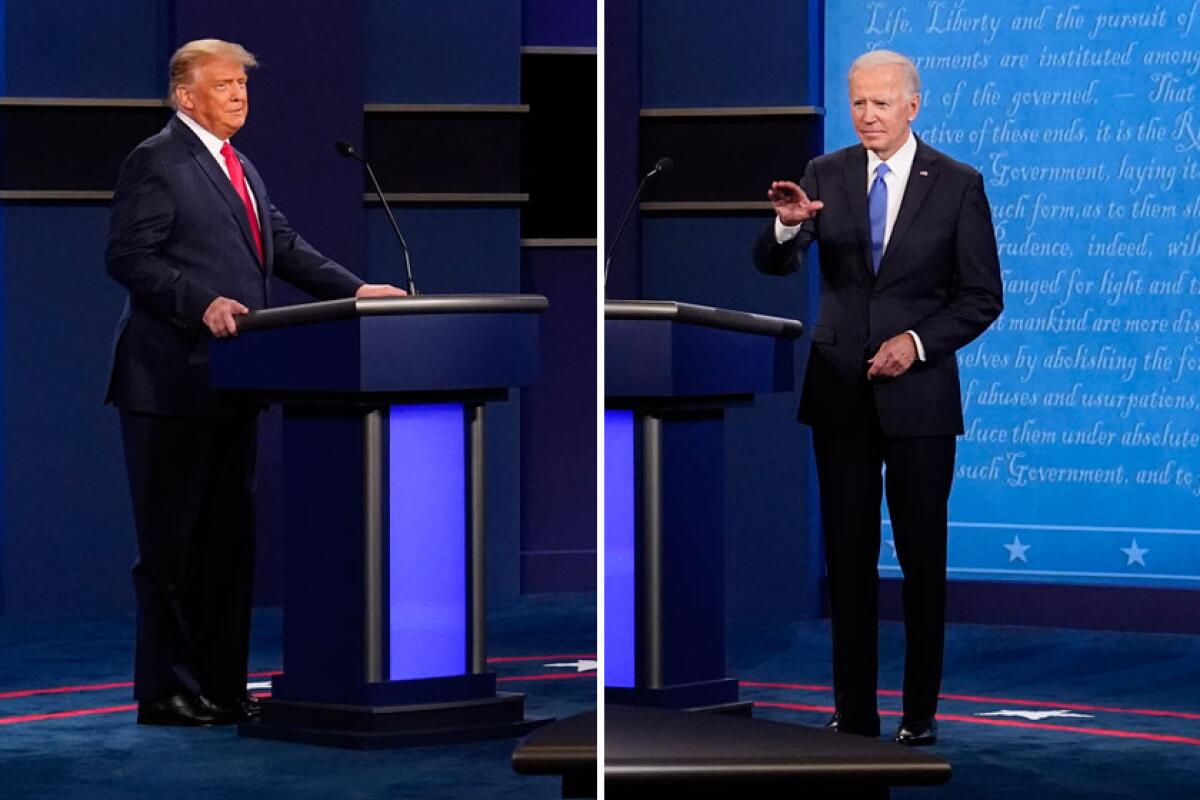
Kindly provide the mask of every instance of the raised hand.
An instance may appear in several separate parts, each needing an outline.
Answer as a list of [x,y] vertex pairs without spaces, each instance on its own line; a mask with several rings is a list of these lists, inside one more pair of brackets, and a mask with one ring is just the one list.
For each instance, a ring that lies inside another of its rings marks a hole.
[[795,225],[813,218],[823,206],[823,202],[816,200],[810,200],[804,191],[796,183],[789,181],[774,181],[771,185],[768,194],[781,223],[785,225]]

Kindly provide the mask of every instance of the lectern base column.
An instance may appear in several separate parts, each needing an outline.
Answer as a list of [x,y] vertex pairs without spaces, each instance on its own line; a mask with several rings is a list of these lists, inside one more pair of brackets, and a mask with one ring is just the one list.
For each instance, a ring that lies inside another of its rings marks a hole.
[[430,745],[521,737],[552,719],[524,719],[524,694],[500,693],[493,697],[448,703],[390,706],[363,706],[265,699],[260,720],[239,725],[238,734],[250,737],[356,749],[375,749]]

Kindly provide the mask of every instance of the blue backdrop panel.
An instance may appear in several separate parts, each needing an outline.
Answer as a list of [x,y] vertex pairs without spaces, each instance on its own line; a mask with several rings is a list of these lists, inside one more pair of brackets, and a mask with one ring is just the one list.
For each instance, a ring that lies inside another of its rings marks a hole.
[[390,413],[388,437],[389,445],[389,511],[390,679],[401,680],[461,674],[467,663],[468,617],[466,605],[468,597],[466,551],[466,444],[463,406],[459,403],[422,406],[393,405]]
[[[421,292],[431,294],[462,293],[514,293],[520,291],[519,210],[515,207],[471,206],[420,206],[398,205],[393,210],[410,249],[416,285]],[[396,237],[381,208],[375,204],[368,209],[367,278],[372,281],[403,282],[403,255]]]
[[0,26],[6,48],[7,80],[0,82],[8,96],[43,97],[131,97],[156,98],[166,94],[166,60],[169,55],[168,26],[170,0],[9,0],[0,7],[7,19]]
[[[642,5],[642,91],[644,108],[756,106],[790,106],[811,104],[819,72],[813,70],[808,37],[811,5],[818,0],[757,0],[751,3],[728,3],[721,0],[658,0]],[[814,39],[820,29],[812,28]]]
[[7,0],[0,0],[0,95],[7,95],[7,68],[8,54],[7,31],[8,30],[7,19],[8,15]]
[[597,12],[595,0],[522,0],[522,46],[595,47],[597,34]]
[[[516,293],[520,291],[519,209],[512,207],[424,207],[398,206],[394,211],[411,250],[416,284],[421,292],[431,294],[464,293]],[[519,390],[512,390],[508,402],[489,403],[485,412],[486,514],[488,546],[488,603],[499,606],[509,602],[519,594],[520,514],[520,429]],[[367,245],[368,281],[401,281],[403,261],[397,240],[381,208],[375,207],[367,212],[368,241]]]
[[134,557],[133,529],[116,413],[102,406],[113,331],[123,294],[104,272],[103,253],[108,217],[107,206],[52,206],[25,204],[5,206],[3,322],[3,473],[4,584],[6,612],[78,612],[129,608],[133,598],[128,573]]
[[[641,107],[640,38],[641,0],[609,0],[605,3],[604,112],[604,237],[602,247],[607,258],[624,212],[638,186],[639,112]],[[640,296],[639,227],[631,223],[624,231],[620,246],[613,254],[605,294],[612,298],[636,298]]]
[[[797,363],[796,393],[759,395],[753,407],[730,409],[725,428],[726,500],[727,606],[731,620],[794,618],[796,614],[812,617],[819,613],[821,568],[817,519],[815,476],[810,467],[808,429],[794,421],[804,363]],[[809,281],[802,278],[783,280],[756,272],[750,260],[750,245],[769,218],[765,216],[661,216],[643,217],[641,229],[644,258],[644,299],[672,299],[807,320],[811,319]]]
[[[6,229],[7,208],[0,204],[0,316],[0,356],[3,356],[0,365],[7,363],[6,337],[7,301],[6,285],[7,281],[7,246]],[[7,446],[0,453],[0,615],[5,612],[6,532],[8,522],[7,513]],[[6,396],[7,392],[7,380],[0,369],[0,421],[7,420]],[[6,436],[7,422],[0,430],[0,436]],[[0,20],[3,20],[3,3],[0,3]],[[0,65],[3,65],[3,54],[0,52]],[[0,92],[3,85],[0,81]]]
[[[829,1],[829,147],[852,141],[842,79],[851,58],[870,46],[885,46],[912,54],[923,71],[925,104],[914,128],[924,140],[981,169],[992,205],[1006,289],[1006,311],[986,336],[960,352],[967,433],[961,442],[951,513],[950,575],[962,578],[1200,588],[1200,273],[1196,268],[1200,137],[1195,119],[1195,49],[1200,29],[1192,0],[1173,0],[1135,9],[1115,0],[1059,7],[1028,1],[992,7],[907,0],[881,6]],[[886,546],[880,564],[894,572],[895,562]]]
[[400,3],[389,0],[366,0],[366,99],[373,103],[519,103],[520,94],[521,3],[517,0],[457,0],[453,14],[447,13],[445,3],[438,0],[416,0]]

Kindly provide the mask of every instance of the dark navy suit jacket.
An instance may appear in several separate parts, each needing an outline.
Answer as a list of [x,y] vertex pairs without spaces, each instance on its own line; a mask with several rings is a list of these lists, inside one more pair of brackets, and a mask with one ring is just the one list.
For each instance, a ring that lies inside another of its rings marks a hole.
[[128,290],[128,300],[117,330],[111,374],[106,399],[124,410],[167,415],[206,417],[230,415],[245,406],[208,388],[207,350],[211,335],[201,320],[210,303],[219,296],[235,299],[254,311],[270,305],[270,276],[275,275],[322,300],[352,296],[363,281],[318,252],[294,231],[268,197],[263,181],[250,161],[238,153],[258,207],[264,259],[260,264],[243,203],[210,152],[183,122],[174,117],[163,130],[141,143],[122,164],[113,200],[106,259],[108,273]]
[[810,329],[812,348],[805,376],[799,418],[808,424],[832,427],[862,422],[865,362],[886,340],[911,328],[921,338],[927,359],[897,378],[872,380],[876,412],[883,432],[890,436],[957,435],[964,429],[955,351],[981,334],[1002,311],[1002,282],[991,214],[979,172],[919,142],[898,216],[877,274],[871,270],[866,149],[857,145],[811,160],[800,184],[810,198],[825,204],[791,241],[778,245],[771,224],[757,239],[753,254],[760,271],[781,275],[798,269],[810,245],[818,244],[820,273],[819,315]]

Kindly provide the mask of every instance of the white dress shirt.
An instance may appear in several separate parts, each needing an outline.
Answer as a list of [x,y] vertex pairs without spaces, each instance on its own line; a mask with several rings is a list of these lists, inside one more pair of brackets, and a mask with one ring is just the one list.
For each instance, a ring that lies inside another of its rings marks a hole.
[[888,164],[889,172],[883,177],[888,191],[888,198],[883,252],[885,252],[893,230],[911,171],[916,149],[916,139],[910,131],[906,142],[885,162],[873,151],[868,150],[867,179],[865,191],[869,194],[870,188],[875,179],[878,166],[882,163]]
[[[224,157],[221,153],[222,146],[229,140],[222,140],[184,112],[177,111],[176,116],[194,132],[205,147],[212,155],[222,172],[232,181]],[[259,219],[261,228],[261,217],[256,196],[246,180],[246,188],[256,215]]]
[[[910,129],[908,137],[903,145],[885,162],[874,151],[868,150],[867,155],[868,160],[864,192],[869,194],[870,186],[874,182],[879,164],[886,163],[890,171],[883,177],[888,190],[888,196],[883,253],[886,251],[898,215],[912,167],[917,147],[916,140]],[[784,225],[777,215],[774,226],[776,241],[781,244],[791,240],[799,233],[802,223],[792,226]],[[915,344],[918,360],[926,361],[923,344],[914,330],[908,330]]]

